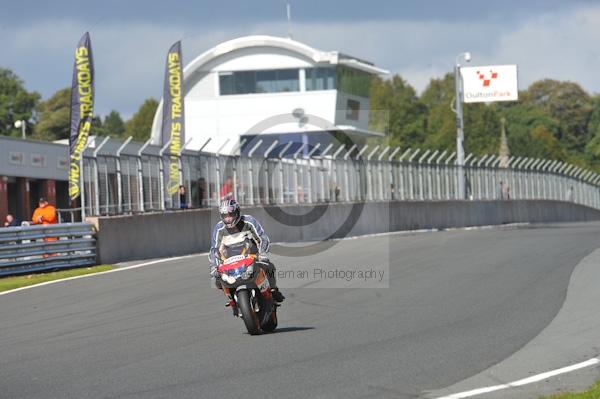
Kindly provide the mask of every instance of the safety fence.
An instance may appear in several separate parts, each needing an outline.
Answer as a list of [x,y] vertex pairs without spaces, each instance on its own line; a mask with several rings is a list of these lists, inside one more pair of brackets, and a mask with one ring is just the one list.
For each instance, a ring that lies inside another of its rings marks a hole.
[[[288,204],[335,202],[407,200],[423,201],[430,200],[542,199],[570,201],[600,209],[600,175],[563,161],[520,157],[500,157],[496,155],[467,155],[464,166],[456,165],[455,152],[337,144],[308,146],[298,145],[290,151],[292,143],[271,146],[264,152],[254,154],[254,148],[242,155],[231,155],[184,150],[176,160],[181,177],[179,183],[185,190],[185,196],[167,194],[167,171],[172,158],[165,147],[115,140],[112,151],[102,149],[109,140],[105,138],[99,145],[85,151],[83,159],[84,205],[85,215],[112,215],[195,207],[215,206],[223,197],[234,196],[242,205]],[[462,172],[465,176],[466,192],[460,194],[458,178]]]
[[94,228],[91,224],[83,223],[66,223],[38,226],[25,226],[4,228],[0,229],[0,276],[24,274],[35,272],[59,269],[96,265],[96,244]]

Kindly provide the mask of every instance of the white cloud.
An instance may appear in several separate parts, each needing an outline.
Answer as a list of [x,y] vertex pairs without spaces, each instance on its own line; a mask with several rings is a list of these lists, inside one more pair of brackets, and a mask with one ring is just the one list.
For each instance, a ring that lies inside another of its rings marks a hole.
[[519,29],[509,33],[502,37],[495,52],[496,58],[518,64],[520,78],[523,84],[522,88],[538,79],[547,77],[559,80],[567,80],[577,82],[590,92],[600,92],[600,74],[596,71],[600,70],[600,51],[597,43],[600,38],[600,6],[590,6],[565,14],[555,14],[543,15],[530,21]]
[[[317,23],[294,23],[293,30],[295,39],[324,50],[337,50],[375,62],[379,66],[399,74],[421,92],[430,80],[451,71],[456,55],[467,50],[473,52],[473,64],[494,64],[515,63],[519,65],[520,85],[522,89],[535,80],[547,77],[578,82],[590,92],[600,92],[600,58],[596,43],[600,35],[600,6],[587,5],[568,11],[547,13],[522,19],[517,25],[494,20],[485,22],[444,22],[380,21]],[[280,23],[226,26],[219,29],[206,30],[199,26],[156,25],[146,21],[101,22],[91,30],[97,76],[97,112],[103,115],[116,108],[126,117],[130,117],[147,97],[159,98],[162,92],[165,54],[172,42],[183,38],[184,60],[189,62],[197,55],[222,41],[247,34],[287,35],[287,24]],[[49,20],[11,27],[0,53],[0,66],[11,68],[26,81],[28,89],[40,91],[46,99],[57,90],[70,85],[73,50],[80,36],[89,26],[78,20]]]

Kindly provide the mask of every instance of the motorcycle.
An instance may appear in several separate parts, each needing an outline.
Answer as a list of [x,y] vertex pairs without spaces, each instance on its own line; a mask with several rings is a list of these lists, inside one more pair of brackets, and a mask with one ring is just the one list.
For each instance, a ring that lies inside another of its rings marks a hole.
[[224,294],[229,300],[228,306],[232,307],[235,316],[242,318],[249,334],[258,335],[264,332],[273,332],[277,326],[277,305],[272,296],[271,289],[265,268],[257,260],[255,255],[237,255],[226,259],[218,268]]

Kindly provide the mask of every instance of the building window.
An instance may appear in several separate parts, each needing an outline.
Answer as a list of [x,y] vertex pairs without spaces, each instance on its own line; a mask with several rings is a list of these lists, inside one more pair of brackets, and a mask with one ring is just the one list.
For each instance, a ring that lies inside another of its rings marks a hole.
[[281,69],[277,70],[251,71],[223,72],[219,73],[219,86],[221,95],[263,93],[293,92],[299,91],[299,69]]
[[357,101],[352,99],[348,99],[347,101],[346,118],[349,120],[359,121],[360,102]]
[[336,90],[336,75],[335,68],[331,67],[318,67],[314,68],[306,69],[306,91],[323,90]]
[[348,68],[343,66],[338,66],[337,73],[337,89],[342,92],[349,94],[368,98],[372,74],[355,69]]

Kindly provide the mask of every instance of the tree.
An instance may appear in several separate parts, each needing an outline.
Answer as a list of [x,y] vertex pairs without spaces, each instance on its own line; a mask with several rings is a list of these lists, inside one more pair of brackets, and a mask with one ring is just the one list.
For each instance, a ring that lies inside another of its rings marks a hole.
[[14,127],[14,122],[18,120],[30,121],[34,118],[36,107],[40,98],[39,92],[28,92],[24,87],[23,81],[9,69],[0,68],[0,135],[20,136],[20,131]]
[[39,104],[39,120],[34,129],[34,139],[50,141],[69,138],[70,132],[70,102],[71,88],[65,88],[58,91],[51,97],[47,100]]
[[531,139],[533,144],[529,155],[538,158],[561,160],[567,158],[564,150],[552,132],[543,125],[537,125],[530,133]]
[[[540,145],[544,146],[550,142],[547,136],[544,144],[538,140],[550,133],[555,139],[557,144],[562,147],[557,138],[560,130],[560,122],[540,108],[530,104],[513,103],[500,106],[501,113],[505,115],[507,122],[508,143],[512,154],[516,156],[525,156],[530,157],[539,156],[547,150],[538,148]],[[536,135],[532,133],[537,129]]]
[[451,108],[454,97],[454,78],[452,74],[448,73],[442,79],[432,79],[422,94],[420,98],[422,102],[427,108],[427,115],[425,125],[425,147],[429,149],[440,150],[455,148],[456,138],[456,117]]
[[[39,107],[39,120],[34,129],[34,133],[33,137],[36,139],[50,141],[65,139],[70,138],[70,114],[71,88],[67,87],[56,92],[52,97],[47,100],[42,102]],[[106,135],[101,118],[95,115],[92,120],[92,124],[89,135],[102,136]]]
[[600,167],[600,95],[595,95],[592,100],[592,111],[587,128],[587,136],[591,138],[586,145],[585,150],[586,159],[596,167]]
[[106,133],[112,137],[122,137],[125,131],[125,124],[120,115],[117,111],[113,110],[105,117],[103,125]]
[[370,89],[371,113],[371,128],[378,131],[388,131],[388,144],[405,147],[421,145],[424,141],[426,108],[420,101],[414,88],[398,75],[394,75],[391,79],[385,80],[374,78]]
[[[425,148],[439,150],[454,150],[456,145],[456,115],[453,110],[455,106],[455,94],[454,77],[452,73],[448,73],[442,79],[433,79],[421,96],[421,101],[427,108]],[[464,140],[465,153],[471,152],[477,154],[494,153],[498,151],[500,135],[500,122],[499,115],[495,108],[485,104],[465,104],[463,108],[465,142]]]
[[108,136],[109,134],[106,129],[102,122],[102,118],[99,116],[94,116],[92,120],[92,122],[90,131],[90,135],[97,136]]
[[582,152],[587,141],[591,138],[588,133],[588,123],[592,114],[593,108],[592,97],[577,84],[572,82],[562,82],[549,79],[533,82],[522,97],[523,104],[536,107],[545,112],[558,121],[560,126],[557,137],[566,148],[571,151]]
[[146,100],[139,109],[126,124],[125,131],[125,136],[132,136],[135,141],[146,141],[150,136],[154,116],[158,107],[158,103],[155,99],[151,98]]

